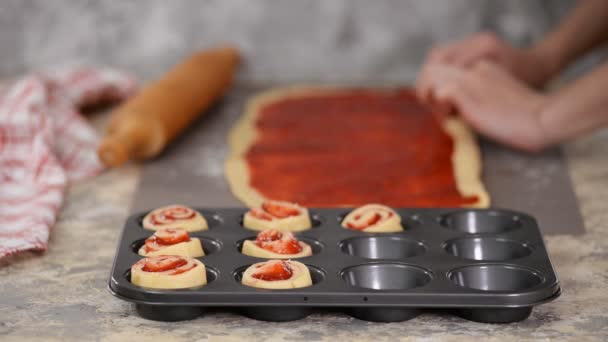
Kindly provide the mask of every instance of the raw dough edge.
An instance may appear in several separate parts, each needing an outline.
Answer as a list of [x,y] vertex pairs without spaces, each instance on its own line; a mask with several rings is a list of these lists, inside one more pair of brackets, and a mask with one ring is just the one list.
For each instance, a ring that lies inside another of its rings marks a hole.
[[[356,89],[370,89],[363,87],[353,87],[341,88],[337,86],[290,86],[272,89],[253,96],[246,104],[244,113],[231,130],[228,137],[230,152],[225,163],[225,175],[233,194],[250,208],[260,206],[265,199],[262,194],[249,185],[249,175],[248,168],[244,155],[256,139],[257,133],[255,122],[260,108],[270,103],[283,99],[317,94],[324,95],[349,91]],[[447,118],[443,124],[444,131],[454,140],[454,150],[452,156],[454,175],[458,191],[464,196],[478,196],[478,202],[465,207],[485,208],[489,206],[490,199],[481,180],[481,174],[482,168],[480,151],[474,135],[466,124],[458,118]],[[371,90],[382,91],[381,87],[376,87]],[[390,91],[395,87],[389,87],[385,91]]]

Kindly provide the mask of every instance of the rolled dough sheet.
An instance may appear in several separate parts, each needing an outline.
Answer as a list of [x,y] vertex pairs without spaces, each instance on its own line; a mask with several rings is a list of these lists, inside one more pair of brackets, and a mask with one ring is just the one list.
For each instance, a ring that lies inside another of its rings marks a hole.
[[[350,88],[297,86],[299,87],[283,87],[270,90],[255,96],[248,101],[243,115],[230,132],[229,137],[230,153],[225,164],[225,172],[230,188],[234,195],[249,207],[259,206],[266,198],[262,193],[250,185],[250,179],[248,165],[245,156],[250,147],[255,143],[257,136],[255,124],[263,108],[268,105],[285,99],[308,96],[324,96],[352,92]],[[477,196],[477,202],[468,206],[484,208],[489,206],[490,198],[481,180],[482,165],[479,148],[474,135],[465,123],[456,118],[447,118],[443,124],[443,130],[453,139],[452,165],[457,188],[462,197]],[[377,92],[390,92],[392,89],[365,89]],[[351,206],[351,203],[340,203],[339,206]],[[288,200],[283,198],[271,198],[275,200]]]

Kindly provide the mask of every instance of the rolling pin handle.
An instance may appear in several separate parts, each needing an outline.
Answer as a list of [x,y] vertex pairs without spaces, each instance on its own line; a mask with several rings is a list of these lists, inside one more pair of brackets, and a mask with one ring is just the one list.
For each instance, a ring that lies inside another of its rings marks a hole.
[[98,155],[101,161],[108,167],[117,167],[122,165],[131,159],[138,160],[144,160],[158,154],[162,149],[166,142],[162,128],[158,122],[150,121],[138,121],[132,118],[136,117],[131,115],[131,119],[126,119],[111,128],[108,135],[104,138],[98,148]]
[[106,165],[110,167],[117,167],[122,165],[129,160],[130,151],[129,145],[125,146],[124,142],[118,139],[113,136],[109,136],[104,139],[101,143],[98,149],[98,155],[102,162]]
[[239,57],[238,53],[234,48],[223,47],[206,50],[196,53],[175,66],[159,79],[140,90],[137,95],[123,104],[114,111],[110,120],[108,134],[97,150],[99,158],[106,166],[115,167],[122,165],[128,160],[146,160],[157,156],[167,144],[182,132],[220,97],[224,94],[231,83]]

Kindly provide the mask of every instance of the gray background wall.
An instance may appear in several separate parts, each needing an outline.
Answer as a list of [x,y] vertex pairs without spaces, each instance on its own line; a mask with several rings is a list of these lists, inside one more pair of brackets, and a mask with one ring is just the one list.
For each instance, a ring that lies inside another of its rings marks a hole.
[[75,61],[97,62],[124,68],[144,78],[154,77],[183,56],[196,49],[222,42],[232,42],[241,48],[247,60],[239,76],[244,81],[345,81],[378,80],[401,81],[413,79],[427,49],[433,44],[459,38],[483,28],[494,30],[523,46],[543,35],[574,1],[567,0],[280,0],[185,0],[175,1],[159,0],[105,1],[71,0],[1,0],[0,5],[0,77],[13,77],[29,69]]

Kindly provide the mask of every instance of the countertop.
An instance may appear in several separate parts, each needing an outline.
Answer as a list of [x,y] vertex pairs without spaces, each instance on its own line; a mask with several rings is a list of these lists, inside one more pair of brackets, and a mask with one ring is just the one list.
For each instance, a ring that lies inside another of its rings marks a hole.
[[[70,187],[58,222],[53,229],[48,250],[44,255],[29,253],[16,257],[0,269],[0,341],[74,340],[219,341],[254,341],[363,340],[367,341],[432,340],[439,339],[453,341],[481,338],[485,340],[608,340],[608,131],[577,140],[564,146],[569,167],[586,226],[586,234],[579,236],[546,236],[547,247],[561,282],[563,293],[558,300],[535,308],[530,318],[522,322],[505,325],[480,324],[449,315],[424,314],[410,321],[384,324],[361,321],[346,315],[327,312],[314,314],[303,320],[286,323],[261,322],[230,313],[217,313],[189,321],[169,323],[151,321],[140,318],[131,304],[115,298],[106,289],[111,266],[122,225],[130,210],[129,206],[138,181],[139,167],[134,165],[107,171],[99,176]],[[104,121],[103,117],[94,120]]]

